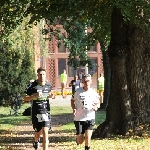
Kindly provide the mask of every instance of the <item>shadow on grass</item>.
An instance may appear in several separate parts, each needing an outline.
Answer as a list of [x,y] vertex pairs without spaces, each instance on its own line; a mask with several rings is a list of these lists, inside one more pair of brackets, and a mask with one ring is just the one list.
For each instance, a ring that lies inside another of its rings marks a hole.
[[[21,129],[21,131],[16,129],[18,128],[15,125],[15,131],[13,128],[12,131],[3,131],[0,135],[0,140],[1,146],[7,147],[8,146],[14,147],[14,148],[18,147],[19,148],[20,146],[31,147],[33,142],[34,131],[32,129],[31,121],[27,120],[29,121],[24,122],[17,126],[20,126],[18,129],[22,128]],[[73,121],[73,119],[72,114],[66,113],[68,114],[52,115],[52,130],[49,130],[49,137],[50,143],[68,142],[73,141],[74,141],[75,137],[75,130],[71,129],[67,129],[63,130],[60,129],[61,126]],[[60,128],[57,130],[58,129],[53,130],[53,127]],[[42,139],[41,137],[41,141],[42,143]]]
[[64,125],[70,122],[73,122],[73,118],[72,114],[68,113],[64,113],[66,114],[54,115],[51,116],[52,122],[52,126],[56,126],[55,127],[59,126]]
[[[8,144],[12,145],[24,143],[31,143],[33,142],[33,138],[34,132],[33,130],[31,131],[23,131],[19,132],[17,131],[13,131],[12,130],[11,135],[6,134],[2,136],[1,134],[0,137],[1,137],[0,140],[1,146],[6,145],[10,145]],[[74,134],[75,135],[73,131],[75,130],[61,130],[61,132],[58,130],[54,130],[56,131],[49,131],[49,136],[50,142],[56,142],[54,143],[61,142],[65,142],[72,141],[72,138],[74,138]],[[42,142],[42,137],[41,140]],[[11,136],[12,135],[14,136]]]
[[0,133],[4,132],[5,130],[6,134],[10,129],[10,128],[19,124],[22,122],[26,121],[30,119],[28,116],[16,115],[17,116],[4,115],[0,115]]

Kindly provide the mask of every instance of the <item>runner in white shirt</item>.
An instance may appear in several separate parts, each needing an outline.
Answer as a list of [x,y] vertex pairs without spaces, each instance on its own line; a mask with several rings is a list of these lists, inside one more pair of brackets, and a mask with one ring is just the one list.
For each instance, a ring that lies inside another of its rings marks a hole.
[[[85,140],[85,150],[89,150],[90,148],[90,143],[93,129],[95,121],[95,112],[100,106],[99,96],[97,92],[91,88],[90,87],[90,86],[92,82],[91,75],[89,74],[85,75],[82,77],[83,87],[78,88],[72,97],[71,102],[71,106],[73,110],[74,119],[74,123],[76,128],[76,136],[77,144],[81,144],[84,142],[84,138]],[[84,137],[85,134],[85,138]]]

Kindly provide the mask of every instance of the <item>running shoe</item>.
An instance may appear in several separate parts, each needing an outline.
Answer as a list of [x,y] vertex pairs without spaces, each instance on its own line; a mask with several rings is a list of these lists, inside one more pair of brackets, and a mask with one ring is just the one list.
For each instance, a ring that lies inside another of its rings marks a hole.
[[35,149],[36,150],[37,150],[37,149],[39,146],[39,142],[35,142],[34,141],[33,146]]

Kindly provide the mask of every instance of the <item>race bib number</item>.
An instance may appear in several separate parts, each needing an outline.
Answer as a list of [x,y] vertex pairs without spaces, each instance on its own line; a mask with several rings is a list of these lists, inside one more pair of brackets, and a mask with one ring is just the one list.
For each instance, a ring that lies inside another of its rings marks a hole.
[[37,114],[38,122],[49,121],[49,119],[48,114]]
[[80,100],[82,108],[85,109],[91,109],[93,105],[92,106],[93,101],[90,95],[86,95],[82,94],[84,95],[80,94],[79,97],[80,95]]

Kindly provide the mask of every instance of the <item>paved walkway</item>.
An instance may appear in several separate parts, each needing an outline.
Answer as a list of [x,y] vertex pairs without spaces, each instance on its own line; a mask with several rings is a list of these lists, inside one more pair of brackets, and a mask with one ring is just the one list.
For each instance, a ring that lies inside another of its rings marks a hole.
[[56,96],[55,99],[50,99],[50,105],[53,106],[61,106],[70,105],[71,95],[67,95],[67,96],[68,97],[64,98],[61,96]]

